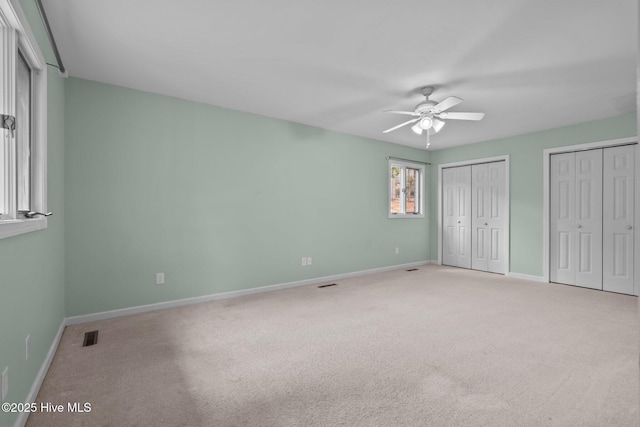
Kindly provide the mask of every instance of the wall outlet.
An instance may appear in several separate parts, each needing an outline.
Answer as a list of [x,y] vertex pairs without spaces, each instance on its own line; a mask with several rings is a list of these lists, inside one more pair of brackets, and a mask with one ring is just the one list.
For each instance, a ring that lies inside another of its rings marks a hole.
[[312,264],[312,257],[307,257],[307,266],[313,265]]
[[395,253],[396,255],[400,253],[400,251],[399,247],[396,247],[395,249]]
[[30,356],[30,335],[27,335],[25,339],[25,361],[28,361]]
[[306,257],[302,257],[301,265],[304,266],[308,265],[307,264],[307,259]]
[[163,272],[158,272],[160,273],[156,273],[156,285],[161,285],[165,283],[165,276]]
[[5,402],[7,394],[8,394],[8,366],[3,370],[1,378],[1,398],[2,402]]

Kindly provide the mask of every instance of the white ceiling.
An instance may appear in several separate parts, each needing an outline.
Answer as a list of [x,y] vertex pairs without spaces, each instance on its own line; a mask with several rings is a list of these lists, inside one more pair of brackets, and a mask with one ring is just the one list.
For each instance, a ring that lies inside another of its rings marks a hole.
[[148,91],[414,147],[424,147],[425,139],[412,133],[408,126],[384,136],[381,131],[408,119],[404,116],[381,113],[387,109],[410,110],[424,98],[418,93],[421,86],[436,86],[432,99],[439,101],[452,94],[466,100],[449,111],[479,111],[487,113],[483,122],[451,121],[431,141],[433,150],[635,112],[636,101],[637,0],[377,0],[48,0],[44,4],[65,65],[72,76]]

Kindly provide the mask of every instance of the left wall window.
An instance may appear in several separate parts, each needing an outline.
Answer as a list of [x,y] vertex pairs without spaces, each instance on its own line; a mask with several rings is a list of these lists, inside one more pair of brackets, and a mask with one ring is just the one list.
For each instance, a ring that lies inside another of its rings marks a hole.
[[46,89],[47,77],[46,63],[17,0],[0,0],[0,56],[2,63],[0,70],[0,83],[2,87],[0,105],[0,238],[9,237],[47,227],[46,178]]

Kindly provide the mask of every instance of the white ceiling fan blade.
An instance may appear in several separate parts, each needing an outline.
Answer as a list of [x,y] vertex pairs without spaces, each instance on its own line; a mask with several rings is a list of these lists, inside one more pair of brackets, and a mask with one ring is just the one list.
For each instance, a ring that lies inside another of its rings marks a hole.
[[412,119],[402,123],[398,125],[383,131],[383,133],[387,133],[395,130],[411,123],[417,122],[421,118],[415,118],[417,119]]
[[437,133],[442,129],[445,124],[445,122],[441,120],[435,119],[434,118],[433,128],[435,132],[436,133]]
[[437,114],[437,117],[441,119],[469,120],[473,120],[475,121],[482,120],[484,116],[484,113],[462,112],[445,112]]
[[421,114],[410,111],[389,110],[386,110],[382,112],[388,113],[401,114],[405,115],[418,116]]
[[462,102],[463,102],[463,99],[454,96],[450,96],[439,103],[433,107],[432,111],[435,113],[439,113],[453,107],[453,106],[457,105]]

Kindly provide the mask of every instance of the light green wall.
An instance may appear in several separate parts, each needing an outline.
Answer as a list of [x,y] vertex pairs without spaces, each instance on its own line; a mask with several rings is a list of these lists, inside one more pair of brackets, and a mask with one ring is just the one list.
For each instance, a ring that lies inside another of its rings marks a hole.
[[637,135],[635,113],[612,118],[537,132],[496,140],[436,151],[432,152],[431,187],[434,198],[431,204],[431,216],[433,220],[430,225],[431,231],[431,252],[433,259],[437,258],[438,251],[437,232],[437,172],[439,164],[503,155],[510,155],[510,193],[511,197],[510,218],[510,272],[536,276],[543,276],[543,150],[548,148],[627,137]]
[[[48,67],[48,208],[55,213],[49,220],[48,229],[0,240],[0,270],[2,277],[0,284],[0,371],[9,366],[9,391],[7,402],[24,402],[64,317],[64,193],[63,179],[64,157],[64,114],[65,80],[60,78],[56,69]],[[54,63],[41,22],[33,1],[23,0],[22,6],[48,62]],[[17,415],[0,412],[0,426],[12,426]],[[25,339],[26,335],[31,335],[31,356],[29,362],[25,361]]]
[[[66,298],[68,316],[345,273],[429,259],[429,219],[387,219],[387,155],[426,161],[428,152],[316,128],[79,79],[70,78],[67,83],[66,111],[67,135],[66,158],[67,279]],[[154,285],[156,271],[166,273],[166,285]],[[313,266],[301,268],[301,256],[313,256]]]

